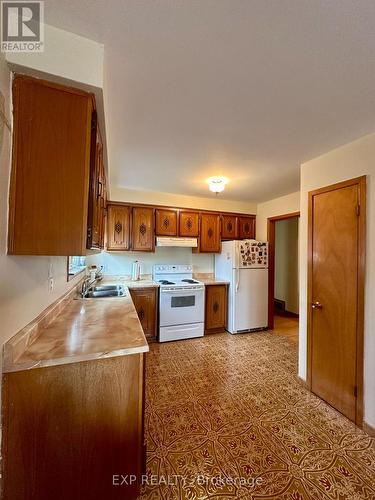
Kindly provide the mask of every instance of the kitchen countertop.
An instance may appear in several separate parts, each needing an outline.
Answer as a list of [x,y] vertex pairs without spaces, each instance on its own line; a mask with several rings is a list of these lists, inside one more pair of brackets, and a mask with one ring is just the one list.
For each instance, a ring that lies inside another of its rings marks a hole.
[[213,276],[215,275],[203,274],[194,274],[194,278],[200,281],[205,285],[217,285],[222,284],[229,285],[230,282],[226,280],[217,279]]
[[123,285],[128,288],[140,288],[159,287],[159,284],[152,280],[152,277],[147,275],[142,277],[138,280],[132,280],[126,276],[116,276],[104,275],[102,281],[98,284],[102,283],[107,284],[119,284]]
[[[72,299],[62,298],[53,319],[44,323],[43,317],[38,324],[38,318],[25,328],[25,333],[19,332],[21,336],[12,345],[12,339],[5,344],[3,372],[10,372],[104,358],[147,352],[149,348],[128,289],[137,288],[160,287],[149,275],[143,275],[140,280],[132,281],[129,276],[114,276],[106,275],[99,284],[122,284],[125,288],[127,294],[123,297],[119,297],[87,299],[77,298]],[[228,281],[216,279],[211,273],[194,274],[194,278],[201,281],[206,285],[229,284]]]
[[9,355],[4,371],[9,372],[77,362],[147,352],[149,347],[128,290],[126,287],[126,296],[120,297],[86,299],[78,298],[70,300],[62,310],[47,326],[43,327],[37,337],[25,347],[23,351],[9,363]]

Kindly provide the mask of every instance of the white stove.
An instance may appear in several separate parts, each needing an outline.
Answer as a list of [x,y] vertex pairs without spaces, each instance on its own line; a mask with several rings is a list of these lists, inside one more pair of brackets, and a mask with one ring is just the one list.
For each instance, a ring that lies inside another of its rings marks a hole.
[[204,284],[193,278],[193,267],[190,265],[155,265],[153,269],[153,278],[160,286],[160,318],[159,341],[163,342],[204,336]]

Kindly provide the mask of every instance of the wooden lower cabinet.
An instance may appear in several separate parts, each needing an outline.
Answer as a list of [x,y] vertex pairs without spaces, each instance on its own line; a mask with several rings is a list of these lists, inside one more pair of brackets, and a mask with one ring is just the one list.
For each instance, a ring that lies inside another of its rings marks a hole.
[[136,288],[130,289],[131,296],[145,335],[148,341],[156,340],[157,334],[157,322],[158,300],[158,287],[148,287],[146,288]]
[[[105,499],[114,500],[138,498],[141,477],[144,472],[144,373],[145,355],[142,353],[27,370],[3,374],[2,499],[7,500],[65,500],[69,498],[91,500]],[[122,476],[134,474],[138,479],[130,485],[120,485]]]
[[224,284],[215,284],[211,285],[206,285],[205,310],[205,334],[222,332],[226,330],[227,324],[228,294],[228,285]]

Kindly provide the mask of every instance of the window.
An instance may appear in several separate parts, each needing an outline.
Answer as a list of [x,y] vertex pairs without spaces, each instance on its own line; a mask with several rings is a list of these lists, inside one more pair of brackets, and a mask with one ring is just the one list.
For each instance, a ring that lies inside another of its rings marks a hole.
[[85,270],[86,268],[86,257],[84,256],[70,256],[68,257],[67,258],[67,277],[68,281],[78,274]]

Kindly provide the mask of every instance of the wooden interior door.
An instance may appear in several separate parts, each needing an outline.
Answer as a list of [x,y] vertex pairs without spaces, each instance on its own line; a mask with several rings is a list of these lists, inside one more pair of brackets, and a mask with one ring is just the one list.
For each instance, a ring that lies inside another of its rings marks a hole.
[[365,200],[364,196],[365,182],[361,177],[359,180],[350,181],[312,192],[309,198],[309,318],[309,341],[310,351],[309,382],[312,391],[353,421],[357,420],[361,409],[357,407],[362,393],[363,349],[362,305],[363,287],[361,270],[363,266]]

